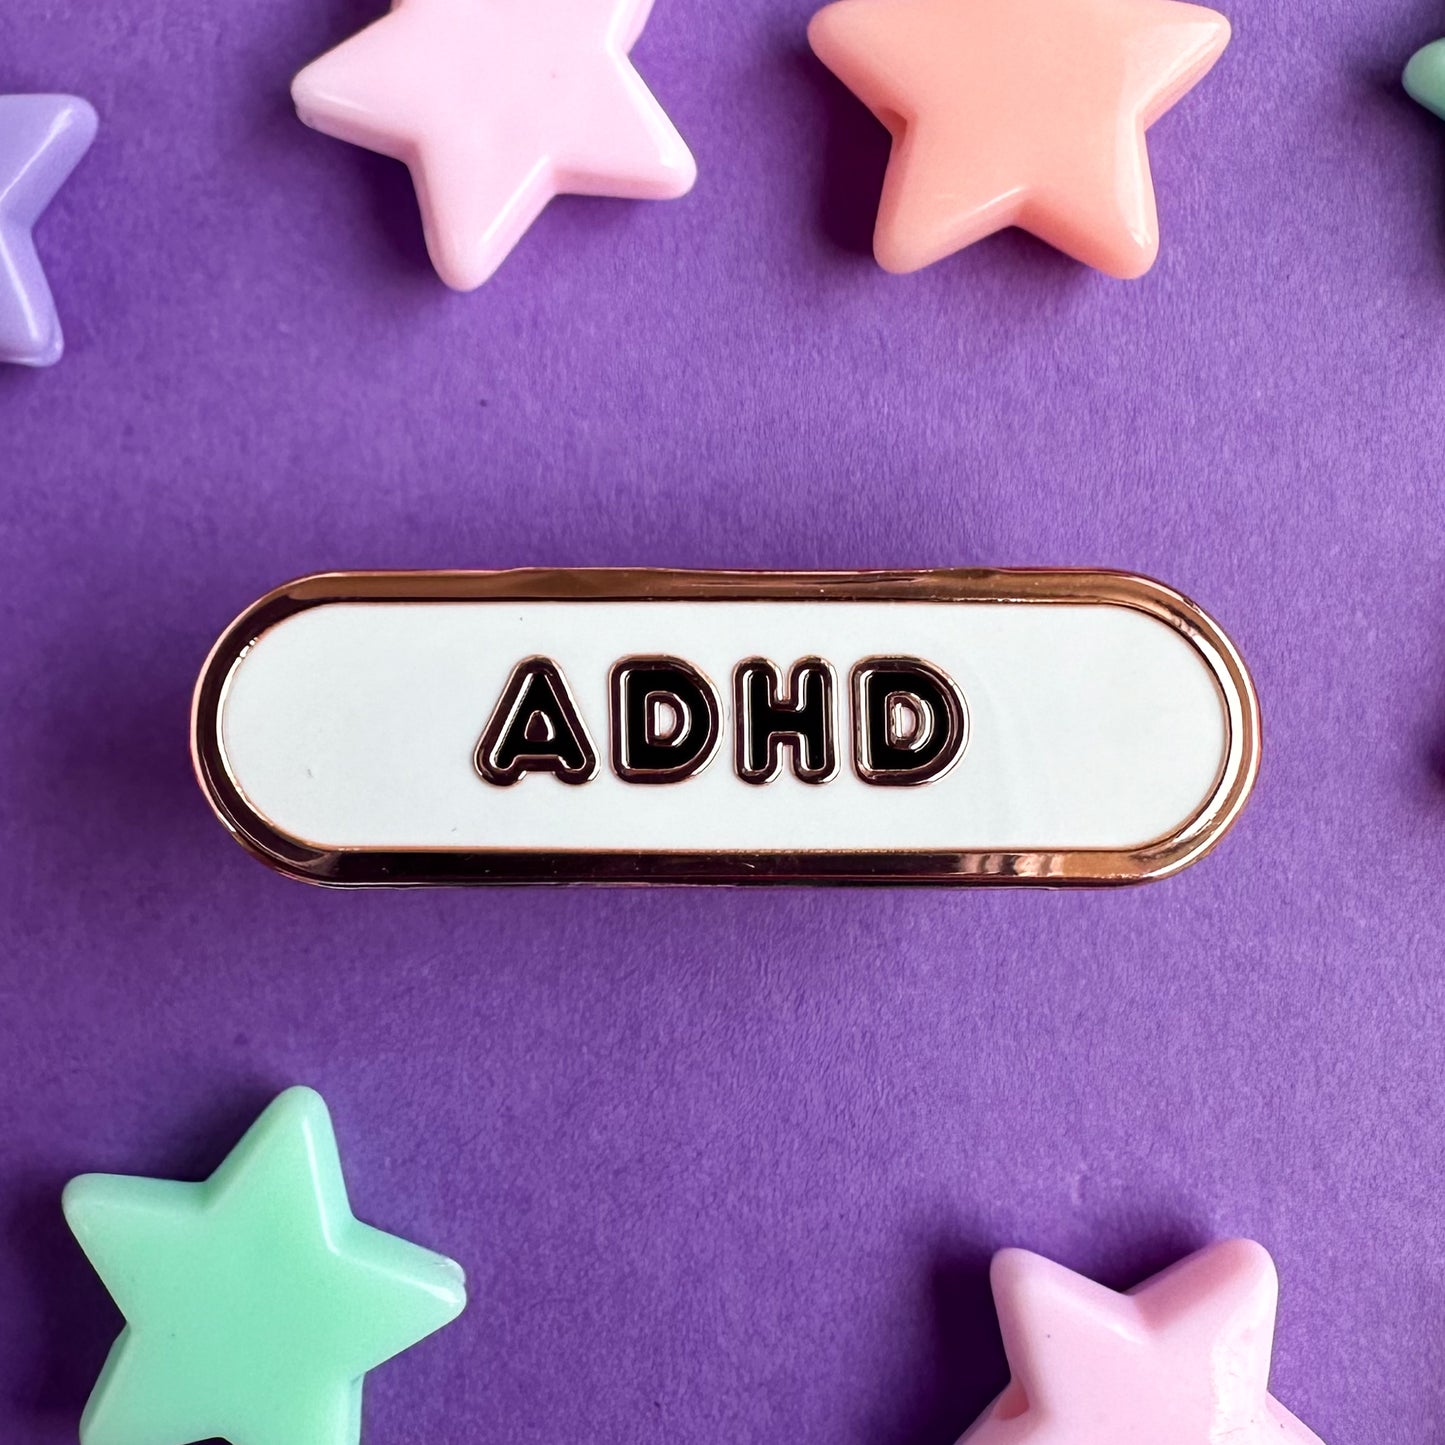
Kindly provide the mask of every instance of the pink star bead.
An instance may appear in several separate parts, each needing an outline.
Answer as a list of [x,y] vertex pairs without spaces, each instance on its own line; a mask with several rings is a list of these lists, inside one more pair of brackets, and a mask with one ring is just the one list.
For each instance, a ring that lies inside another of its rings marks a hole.
[[815,53],[875,114],[894,136],[875,231],[875,258],[889,272],[916,271],[1007,226],[1020,226],[1082,262],[1121,279],[1141,276],[1155,261],[1160,238],[1144,131],[1207,73],[1229,41],[1229,21],[1211,9],[1177,0],[836,0],[813,15],[808,34]]
[[299,118],[317,130],[403,161],[412,169],[431,259],[445,283],[469,291],[488,279],[551,198],[563,192],[665,200],[687,193],[696,178],[696,165],[684,142],[627,58],[648,16],[651,0],[395,0],[392,12],[304,69],[292,84]]
[[1267,1392],[1278,1286],[1273,1263],[1261,1245],[1239,1239],[1209,1246],[1122,1295],[1036,1255],[1011,1248],[993,1260],[991,1279],[1012,1382],[962,1439],[974,1445],[1116,1445],[1133,1440],[1182,1445],[1321,1445],[1316,1436]]

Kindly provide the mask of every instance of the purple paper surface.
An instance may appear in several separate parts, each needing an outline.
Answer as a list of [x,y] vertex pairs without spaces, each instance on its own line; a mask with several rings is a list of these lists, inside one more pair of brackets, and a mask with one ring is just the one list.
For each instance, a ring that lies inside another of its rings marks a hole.
[[[1273,1391],[1332,1445],[1434,1445],[1445,1421],[1445,946],[1440,859],[1445,838],[1445,129],[1399,91],[1403,60],[1445,29],[1439,0],[1236,5],[1234,42],[1212,75],[1151,130],[1163,254],[1143,282],[1112,283],[1013,233],[908,279],[884,276],[866,253],[887,138],[804,49],[805,0],[662,0],[634,57],[699,158],[699,186],[680,203],[554,202],[484,290],[452,296],[429,271],[403,168],[304,130],[286,94],[295,69],[381,12],[376,2],[14,0],[0,9],[0,91],[69,90],[97,105],[100,138],[36,231],[69,341],[58,369],[0,376],[0,1440],[66,1442],[120,1320],[62,1225],[59,1188],[85,1169],[197,1177],[214,1166],[273,1092],[305,1081],[332,1103],[357,1215],[459,1259],[473,1294],[462,1320],[370,1377],[365,1422],[371,1442],[803,1442],[946,1445],[1006,1378],[985,1275],[992,1249],[1024,1244],[1123,1288],[1207,1239],[1244,1233],[1272,1250],[1283,1280]],[[1262,693],[1266,755],[1256,798],[1216,853],[1174,880],[1120,893],[508,891],[332,894],[280,880],[246,857],[212,818],[188,769],[188,693],[211,641],[240,608],[289,576],[330,567],[498,567],[528,564],[806,567],[1090,564],[1152,573],[1198,599],[1239,643]]]

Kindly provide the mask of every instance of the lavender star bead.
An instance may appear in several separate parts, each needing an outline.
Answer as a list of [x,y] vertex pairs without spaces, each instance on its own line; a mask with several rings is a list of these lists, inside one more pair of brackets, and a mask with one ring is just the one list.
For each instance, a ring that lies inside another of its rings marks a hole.
[[0,95],[0,361],[39,367],[53,365],[63,354],[63,337],[55,305],[32,239],[32,227],[92,143],[98,123],[94,109],[83,99],[62,95]]

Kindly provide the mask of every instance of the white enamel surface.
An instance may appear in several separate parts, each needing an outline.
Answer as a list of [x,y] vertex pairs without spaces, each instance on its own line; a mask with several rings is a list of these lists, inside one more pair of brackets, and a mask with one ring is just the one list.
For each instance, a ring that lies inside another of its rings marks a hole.
[[[1135,847],[1177,830],[1210,798],[1228,743],[1224,703],[1201,654],[1169,625],[1134,609],[1093,605],[876,602],[489,602],[331,604],[299,613],[266,632],[236,666],[223,700],[220,733],[228,770],[253,808],[281,832],[319,847],[709,850],[1026,850]],[[918,656],[944,668],[959,684],[970,706],[971,737],[963,759],[945,777],[919,788],[866,786],[852,772],[851,666],[871,654]],[[613,661],[654,652],[685,657],[712,679],[723,701],[723,743],[707,770],[680,785],[642,786],[621,782],[608,769],[607,675]],[[806,654],[826,657],[838,673],[840,773],[831,784],[805,786],[788,771],[765,787],[744,784],[733,774],[732,668],[753,654],[771,657],[784,668]],[[569,682],[599,758],[598,777],[578,787],[533,773],[507,789],[486,784],[472,768],[477,743],[514,664],[538,653],[555,659]]]

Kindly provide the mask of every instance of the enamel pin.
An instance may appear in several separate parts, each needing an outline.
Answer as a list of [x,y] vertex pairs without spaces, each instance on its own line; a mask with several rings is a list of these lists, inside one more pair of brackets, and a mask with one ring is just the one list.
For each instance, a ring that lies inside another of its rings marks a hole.
[[462,573],[359,573],[313,576],[267,595],[233,623],[208,658],[195,693],[192,748],[197,775],[217,815],[242,844],[284,874],[337,886],[536,882],[1122,884],[1163,877],[1193,862],[1216,843],[1242,809],[1258,770],[1259,711],[1247,670],[1223,632],[1191,602],[1160,584],[1124,573],[977,570],[814,574],[585,569]]

